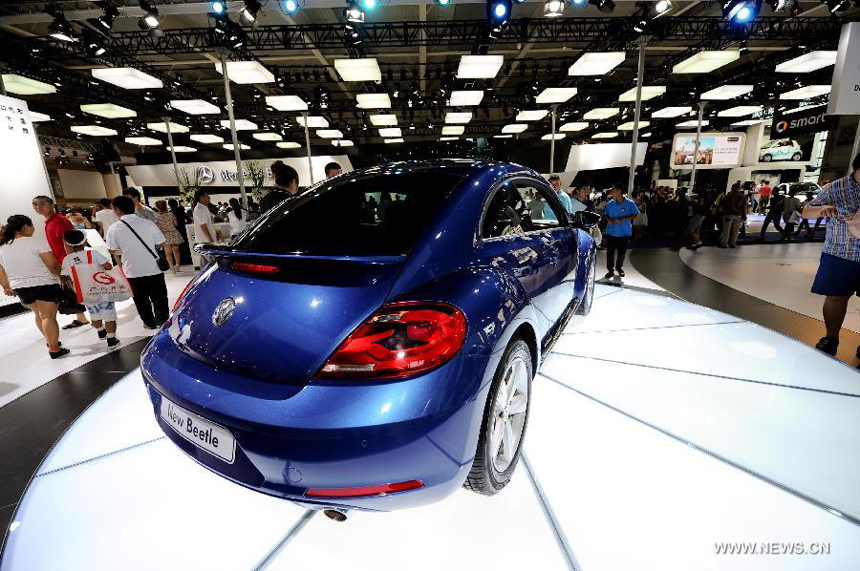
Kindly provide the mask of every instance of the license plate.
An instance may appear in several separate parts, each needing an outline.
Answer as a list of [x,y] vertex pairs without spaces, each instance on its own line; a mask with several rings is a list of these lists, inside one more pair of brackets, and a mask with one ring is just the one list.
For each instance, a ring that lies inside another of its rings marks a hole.
[[171,428],[181,436],[201,449],[231,464],[235,461],[235,439],[228,430],[180,407],[162,396],[160,408],[160,416]]

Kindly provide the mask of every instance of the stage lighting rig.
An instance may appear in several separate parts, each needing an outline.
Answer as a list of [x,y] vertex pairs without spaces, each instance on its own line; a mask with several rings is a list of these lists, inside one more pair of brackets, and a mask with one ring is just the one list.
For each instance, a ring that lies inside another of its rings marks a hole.
[[512,8],[512,4],[511,0],[488,0],[487,7],[488,19],[493,27],[499,29],[507,23],[511,16]]
[[110,35],[115,20],[118,16],[119,12],[116,6],[107,3],[104,8],[104,14],[97,18],[88,20],[92,28],[102,35],[106,37]]
[[724,0],[722,7],[724,17],[734,23],[739,24],[746,24],[753,20],[760,10],[762,2],[762,0]]
[[294,14],[300,10],[301,6],[299,0],[283,0],[281,3],[282,9],[288,14]]
[[589,0],[589,3],[596,6],[598,10],[605,13],[609,13],[613,12],[615,8],[615,4],[613,0]]
[[144,11],[144,15],[138,20],[138,26],[141,30],[148,31],[154,30],[160,27],[159,12],[153,3],[147,0],[140,0],[139,4],[140,8]]
[[77,42],[79,39],[74,29],[66,19],[63,13],[58,10],[48,11],[54,18],[48,29],[49,31],[49,35],[55,39],[66,42]]
[[262,8],[261,4],[256,0],[245,0],[245,6],[241,9],[239,18],[241,23],[244,25],[251,26],[255,24],[259,13]]

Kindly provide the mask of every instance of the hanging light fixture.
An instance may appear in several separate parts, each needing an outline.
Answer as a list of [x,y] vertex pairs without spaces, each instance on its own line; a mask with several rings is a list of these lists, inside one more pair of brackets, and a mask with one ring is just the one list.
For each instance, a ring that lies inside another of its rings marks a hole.
[[240,12],[240,21],[242,24],[250,26],[255,24],[259,13],[262,7],[260,3],[256,0],[245,0],[245,5]]
[[139,4],[141,9],[144,11],[144,15],[138,20],[138,26],[141,30],[148,31],[160,28],[159,13],[156,7],[149,0],[140,0]]
[[76,42],[78,39],[74,29],[66,19],[62,12],[57,12],[53,13],[54,19],[49,28],[49,35],[55,39],[66,42]]

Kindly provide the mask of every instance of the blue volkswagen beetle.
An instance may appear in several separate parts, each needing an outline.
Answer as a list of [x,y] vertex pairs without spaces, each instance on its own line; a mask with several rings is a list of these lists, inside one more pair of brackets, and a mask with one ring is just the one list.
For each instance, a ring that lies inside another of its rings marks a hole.
[[229,246],[201,249],[212,262],[187,286],[166,326],[152,339],[142,355],[142,369],[158,423],[175,444],[207,468],[246,487],[318,509],[393,510],[437,501],[463,486],[481,494],[493,495],[508,483],[517,464],[527,425],[532,377],[572,314],[589,312],[594,290],[596,248],[588,229],[598,219],[589,212],[568,216],[549,185],[533,171],[514,164],[451,160],[397,163],[345,174],[313,186],[267,212]]

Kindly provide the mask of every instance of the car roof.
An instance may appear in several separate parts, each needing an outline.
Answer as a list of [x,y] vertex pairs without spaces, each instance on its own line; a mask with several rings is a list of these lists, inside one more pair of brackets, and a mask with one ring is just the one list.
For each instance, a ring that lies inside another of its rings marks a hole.
[[448,158],[440,159],[399,161],[357,170],[357,174],[385,174],[393,172],[438,171],[443,170],[465,178],[469,176],[478,174],[484,171],[498,170],[499,175],[515,173],[522,173],[534,176],[540,176],[531,169],[515,163],[496,161],[486,161],[470,159]]

